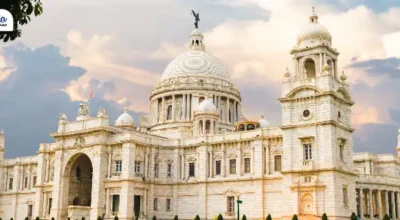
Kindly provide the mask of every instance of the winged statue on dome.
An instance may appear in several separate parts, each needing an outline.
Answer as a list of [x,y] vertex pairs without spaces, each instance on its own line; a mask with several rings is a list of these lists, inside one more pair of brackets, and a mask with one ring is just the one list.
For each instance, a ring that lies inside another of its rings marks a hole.
[[197,14],[196,12],[192,10],[192,13],[195,18],[195,23],[194,23],[196,30],[198,27],[198,23],[200,20],[199,15],[199,11]]

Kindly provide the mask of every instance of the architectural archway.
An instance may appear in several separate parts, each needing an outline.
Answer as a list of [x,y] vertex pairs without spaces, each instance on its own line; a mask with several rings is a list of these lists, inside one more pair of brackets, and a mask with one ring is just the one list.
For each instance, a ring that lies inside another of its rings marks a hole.
[[316,68],[314,60],[310,59],[307,59],[304,64],[304,66],[306,74],[306,78],[312,78],[316,77]]
[[64,170],[62,178],[63,191],[63,195],[61,203],[62,210],[61,217],[64,218],[70,217],[73,219],[77,218],[80,219],[83,217],[87,218],[90,214],[91,199],[92,195],[92,190],[93,168],[92,163],[90,159],[87,155],[82,153],[78,153],[70,158]]
[[301,201],[302,213],[304,215],[309,215],[313,214],[313,198],[311,194],[308,193],[303,196]]

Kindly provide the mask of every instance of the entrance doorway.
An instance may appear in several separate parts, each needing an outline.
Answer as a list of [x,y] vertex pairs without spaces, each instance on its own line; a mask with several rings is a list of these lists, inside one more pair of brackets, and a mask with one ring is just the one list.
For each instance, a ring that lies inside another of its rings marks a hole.
[[313,214],[313,198],[311,194],[307,194],[303,196],[302,203],[302,214],[306,215],[310,215]]
[[139,217],[140,215],[141,198],[141,196],[139,195],[134,195],[134,211],[135,217]]

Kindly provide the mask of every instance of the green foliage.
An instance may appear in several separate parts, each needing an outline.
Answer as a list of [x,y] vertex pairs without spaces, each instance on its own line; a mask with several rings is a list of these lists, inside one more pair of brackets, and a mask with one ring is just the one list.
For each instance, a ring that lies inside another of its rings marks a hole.
[[53,218],[52,216],[51,220],[55,220],[54,216]]
[[40,220],[39,216],[38,218],[37,216],[35,220]]
[[296,214],[294,216],[293,214],[292,220],[298,220],[298,218]]
[[200,220],[199,214],[198,216],[197,214],[194,220]]
[[390,220],[390,218],[388,214],[385,214],[383,218],[383,220]]
[[153,216],[152,220],[157,220],[156,216]]
[[247,219],[246,215],[243,215],[242,220],[247,220]]
[[3,40],[5,42],[15,40],[16,38],[21,36],[21,30],[17,27],[28,24],[31,20],[31,15],[38,16],[43,13],[43,9],[42,4],[40,0],[6,0],[2,1],[1,8],[6,10],[10,12],[13,16],[14,20],[14,31],[10,32],[0,32],[0,40]]
[[355,213],[353,212],[351,215],[350,219],[353,220],[357,220],[357,217]]
[[178,216],[176,214],[174,217],[174,220],[178,220]]
[[267,220],[272,220],[272,218],[270,214],[269,213],[266,219]]
[[220,213],[218,216],[218,220],[223,220],[223,217]]
[[12,220],[13,220],[13,218],[9,219]]
[[25,220],[29,220],[29,218],[27,217],[25,217]]
[[119,219],[117,215],[116,217],[115,215],[114,220],[118,220]]
[[102,220],[102,218],[103,217],[99,216],[98,215],[97,220]]
[[83,216],[81,220],[85,220],[85,218]]
[[326,214],[327,213],[323,213],[322,218],[322,220],[328,220],[328,218]]

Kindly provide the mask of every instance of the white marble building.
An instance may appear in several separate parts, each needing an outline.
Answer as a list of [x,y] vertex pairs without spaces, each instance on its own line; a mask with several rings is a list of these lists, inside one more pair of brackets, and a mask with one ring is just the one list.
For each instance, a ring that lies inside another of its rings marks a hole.
[[51,134],[55,142],[41,144],[36,156],[4,159],[4,133],[0,133],[0,216],[2,220],[32,218],[64,220],[68,218],[75,219],[95,220],[99,216],[110,219],[117,215],[121,219],[133,219],[136,215],[145,220],[155,216],[159,219],[172,219],[176,214],[181,219],[193,219],[197,213],[203,219],[211,219],[220,213],[227,219],[235,219],[237,211],[236,199],[242,200],[241,213],[246,214],[249,219],[265,219],[269,213],[275,219],[290,219],[294,213],[307,218],[321,217],[324,212],[331,219],[348,219],[353,211],[363,218],[380,218],[387,213],[394,219],[400,219],[400,158],[395,155],[378,155],[370,153],[353,153],[351,116],[351,107],[354,103],[349,93],[345,75],[337,69],[339,52],[333,48],[331,35],[318,21],[318,16],[313,13],[308,24],[298,36],[297,43],[290,52],[293,59],[293,73],[286,72],[279,101],[282,105],[282,126],[272,128],[263,117],[259,122],[252,122],[243,117],[240,92],[231,81],[228,73],[221,61],[206,50],[202,33],[197,28],[191,33],[188,50],[177,57],[167,66],[160,81],[152,91],[149,111],[137,125],[126,111],[112,124],[105,109],[101,108],[96,116],[90,116],[88,104],[81,104],[76,120],[69,120],[65,114],[61,114],[57,131]]

